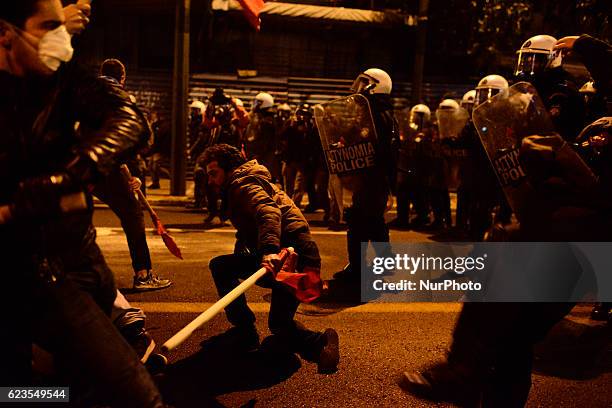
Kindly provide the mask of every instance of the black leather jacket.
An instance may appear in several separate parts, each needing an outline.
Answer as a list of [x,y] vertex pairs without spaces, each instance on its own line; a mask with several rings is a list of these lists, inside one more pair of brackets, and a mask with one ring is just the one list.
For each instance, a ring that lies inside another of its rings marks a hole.
[[[52,78],[34,80],[15,77],[5,72],[0,72],[0,168],[0,206],[11,203],[21,181],[41,176],[64,171],[68,163],[79,157],[81,165],[72,179],[76,189],[85,189],[96,181],[97,176],[107,174],[118,162],[124,154],[129,154],[143,138],[148,138],[149,128],[146,121],[125,91],[93,76],[73,65],[63,66]],[[22,264],[33,257],[55,259],[68,266],[84,262],[78,254],[95,244],[95,233],[91,224],[91,211],[83,213],[70,214],[52,219],[31,221],[24,220],[0,226],[0,251],[11,257],[15,257]]]

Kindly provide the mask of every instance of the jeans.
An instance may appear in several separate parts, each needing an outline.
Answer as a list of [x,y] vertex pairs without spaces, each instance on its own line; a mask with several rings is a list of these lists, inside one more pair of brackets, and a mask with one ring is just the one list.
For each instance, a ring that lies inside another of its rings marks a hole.
[[[319,333],[307,329],[293,318],[300,302],[283,286],[274,280],[269,274],[259,280],[258,285],[272,289],[272,295],[268,323],[270,331],[284,340],[285,344],[294,352],[307,352],[315,348]],[[231,254],[213,258],[210,262],[210,268],[219,296],[223,297],[237,286],[240,279],[246,279],[260,268],[260,258],[256,255],[247,255]],[[256,320],[254,314],[248,306],[245,295],[242,295],[224,309],[229,322],[236,327],[252,326]],[[311,240],[300,247],[296,246],[296,251],[299,255],[298,270],[306,266],[320,267],[320,259],[316,245]]]
[[146,317],[142,309],[132,307],[127,300],[118,289],[116,292],[116,297],[113,303],[111,313],[110,319],[120,331],[125,328],[132,328],[137,327],[140,329],[144,328]]
[[144,215],[140,202],[130,188],[126,179],[118,169],[105,178],[95,187],[94,194],[109,206],[119,219],[126,236],[134,271],[147,270],[152,269],[151,257],[146,239]]

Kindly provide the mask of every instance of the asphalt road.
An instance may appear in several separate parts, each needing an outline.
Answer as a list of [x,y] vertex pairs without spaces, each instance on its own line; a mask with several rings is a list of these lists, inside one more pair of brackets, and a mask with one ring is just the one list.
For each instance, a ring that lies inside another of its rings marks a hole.
[[[201,341],[230,328],[223,315],[218,316],[178,348],[167,355],[171,363],[166,376],[160,379],[160,386],[168,401],[179,407],[400,407],[449,406],[432,404],[406,394],[395,384],[401,371],[418,369],[442,358],[449,344],[452,330],[460,304],[370,304],[359,306],[339,306],[321,311],[307,307],[301,309],[298,319],[316,331],[332,326],[340,333],[341,361],[338,373],[330,375],[317,374],[316,365],[293,355],[280,355],[263,352],[240,355],[231,350],[201,348]],[[133,274],[126,242],[118,221],[108,209],[98,208],[95,217],[99,243],[115,275],[119,288],[125,288],[127,299],[147,312],[149,331],[160,345],[218,298],[208,268],[208,261],[216,255],[232,253],[234,233],[231,226],[206,231],[202,225],[203,214],[189,212],[179,207],[158,208],[161,218],[182,249],[184,260],[175,259],[165,248],[160,238],[149,233],[149,244],[156,273],[174,281],[173,286],[165,290],[143,293],[130,293]],[[588,306],[578,306],[540,347],[528,407],[612,407],[612,350],[606,329],[588,322]],[[345,233],[329,231],[320,224],[321,214],[308,215],[322,256],[324,278],[329,278],[346,263]],[[254,286],[247,295],[258,319],[257,324],[262,339],[270,334],[267,327],[268,300],[265,289]],[[431,239],[430,235],[409,231],[392,231],[392,241],[422,241]]]

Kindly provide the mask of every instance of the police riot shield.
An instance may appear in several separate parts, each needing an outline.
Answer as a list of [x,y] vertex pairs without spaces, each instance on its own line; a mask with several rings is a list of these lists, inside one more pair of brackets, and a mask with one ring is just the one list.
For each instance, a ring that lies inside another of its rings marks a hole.
[[435,112],[437,121],[439,138],[441,142],[441,151],[444,170],[445,187],[451,191],[455,191],[459,188],[460,180],[459,171],[465,160],[467,160],[467,150],[444,143],[445,140],[454,139],[458,138],[468,121],[469,115],[467,110],[461,107],[457,109],[439,109]]
[[473,121],[481,140],[508,201],[519,221],[528,195],[532,188],[519,161],[519,150],[523,139],[528,136],[537,135],[551,135],[554,131],[553,123],[547,110],[533,85],[526,82],[519,82],[511,87],[506,91],[501,92],[473,109]]
[[394,111],[394,115],[397,121],[399,133],[400,141],[404,141],[408,140],[411,134],[410,119],[410,108],[406,108],[399,110],[399,109]]
[[250,143],[254,143],[259,136],[261,132],[261,115],[256,112],[251,112],[249,116],[249,122],[245,130],[244,139],[245,143],[249,144]]
[[457,109],[438,109],[435,114],[437,119],[439,134],[440,139],[450,138],[457,138],[467,123],[469,116],[468,110],[461,108]]
[[376,144],[377,136],[368,100],[363,95],[356,94],[328,102],[314,107],[314,114],[327,164],[330,174],[334,174],[339,176],[344,187],[350,190],[354,190],[364,174],[376,166]]

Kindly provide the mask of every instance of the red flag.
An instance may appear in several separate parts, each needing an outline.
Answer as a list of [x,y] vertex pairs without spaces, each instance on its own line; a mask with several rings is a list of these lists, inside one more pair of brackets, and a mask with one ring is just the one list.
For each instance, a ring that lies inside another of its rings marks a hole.
[[259,15],[264,6],[264,0],[238,0],[238,1],[242,8],[245,16],[249,22],[255,29],[259,31],[261,21]]
[[298,254],[283,248],[278,255],[283,262],[281,269],[277,272],[272,269],[267,267],[268,270],[272,272],[276,281],[286,286],[295,297],[302,302],[309,303],[315,300],[320,296],[322,289],[322,282],[320,278],[320,269],[312,267],[304,267],[302,272],[296,272]]

